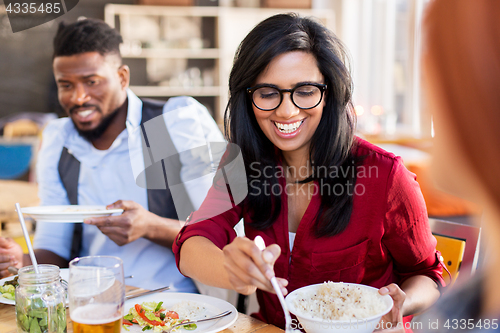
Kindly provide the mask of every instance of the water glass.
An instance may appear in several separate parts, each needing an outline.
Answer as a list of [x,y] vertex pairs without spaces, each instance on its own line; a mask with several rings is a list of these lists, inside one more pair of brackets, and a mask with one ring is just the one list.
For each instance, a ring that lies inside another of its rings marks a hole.
[[120,258],[108,256],[90,256],[73,259],[69,265],[70,272],[68,289],[69,297],[69,305],[70,317],[73,323],[73,333],[120,333],[122,324],[125,290],[123,267],[123,263]]

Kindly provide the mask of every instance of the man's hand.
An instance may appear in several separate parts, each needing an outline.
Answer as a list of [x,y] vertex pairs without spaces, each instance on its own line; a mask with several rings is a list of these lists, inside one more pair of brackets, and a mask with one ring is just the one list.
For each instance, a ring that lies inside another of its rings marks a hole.
[[13,239],[9,238],[0,237],[0,278],[13,275],[7,270],[9,266],[13,266],[19,268],[23,267],[23,251],[20,245],[16,243]]
[[99,217],[86,219],[84,222],[87,224],[94,225],[98,227],[102,233],[109,237],[115,243],[120,246],[127,244],[134,241],[139,238],[143,237],[147,234],[148,221],[152,219],[155,215],[146,210],[139,204],[132,201],[126,201],[120,200],[106,207],[109,209],[123,209],[124,213],[118,216]]
[[123,209],[124,211],[122,215],[86,219],[84,223],[97,226],[103,234],[107,236],[119,246],[125,245],[143,237],[164,246],[171,246],[174,239],[180,229],[180,225],[179,221],[170,219],[162,218],[150,212],[136,202],[130,201],[120,200],[106,207],[109,209]]

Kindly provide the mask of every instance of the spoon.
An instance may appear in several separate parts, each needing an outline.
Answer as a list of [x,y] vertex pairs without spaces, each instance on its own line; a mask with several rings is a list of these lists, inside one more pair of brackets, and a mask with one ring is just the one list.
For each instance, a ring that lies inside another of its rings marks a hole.
[[[291,327],[291,323],[292,321],[290,313],[286,303],[282,292],[277,280],[274,275],[270,280],[271,283],[279,300],[283,310],[285,318],[285,333],[291,333],[294,331]],[[261,236],[255,236],[254,242],[258,248],[262,251],[266,248],[265,242]]]

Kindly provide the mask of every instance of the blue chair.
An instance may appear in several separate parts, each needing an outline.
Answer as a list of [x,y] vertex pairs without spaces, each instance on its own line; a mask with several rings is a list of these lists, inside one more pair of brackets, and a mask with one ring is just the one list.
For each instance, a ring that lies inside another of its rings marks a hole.
[[32,149],[33,149],[31,144],[10,144],[2,143],[0,146],[0,179],[16,179],[20,177],[26,173],[29,169],[32,156]]

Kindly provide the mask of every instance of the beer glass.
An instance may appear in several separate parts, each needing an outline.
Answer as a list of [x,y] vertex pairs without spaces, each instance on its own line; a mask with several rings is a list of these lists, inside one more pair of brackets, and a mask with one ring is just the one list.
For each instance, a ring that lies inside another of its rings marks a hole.
[[68,289],[69,297],[69,305],[70,317],[73,322],[73,333],[120,333],[121,329],[123,313],[125,290],[123,268],[123,264],[120,258],[108,256],[91,256],[73,259],[69,265],[70,272]]

